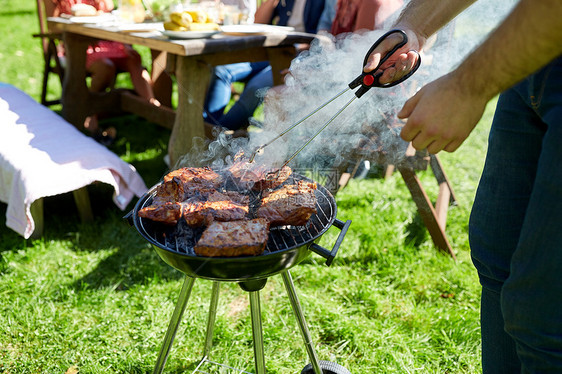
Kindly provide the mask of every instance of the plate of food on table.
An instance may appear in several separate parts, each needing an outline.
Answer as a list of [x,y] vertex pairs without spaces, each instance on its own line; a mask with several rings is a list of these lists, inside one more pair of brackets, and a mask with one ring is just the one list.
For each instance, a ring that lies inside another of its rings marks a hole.
[[177,11],[170,13],[168,20],[163,23],[164,30],[160,32],[164,35],[173,39],[188,39],[207,38],[221,32],[221,29],[219,25],[207,16],[206,12],[199,10],[185,10],[183,11]]

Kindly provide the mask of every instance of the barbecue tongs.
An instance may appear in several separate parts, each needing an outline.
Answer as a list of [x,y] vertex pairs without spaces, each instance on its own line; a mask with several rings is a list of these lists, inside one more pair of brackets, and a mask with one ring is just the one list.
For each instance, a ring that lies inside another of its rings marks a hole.
[[387,88],[392,87],[404,81],[416,72],[422,62],[418,52],[418,57],[417,62],[410,72],[399,80],[384,84],[378,82],[383,72],[377,72],[382,65],[399,49],[408,43],[406,32],[396,29],[388,32],[379,38],[372,46],[367,53],[364,60],[363,66],[365,66],[372,51],[385,39],[392,34],[400,34],[403,40],[395,45],[381,60],[375,69],[368,73],[363,72],[356,78],[343,90],[300,120],[292,125],[268,142],[258,147],[251,156],[249,162],[253,162],[255,156],[259,153],[266,147],[290,131],[322,109],[345,93],[349,90],[359,87],[354,96],[341,108],[300,148],[291,156],[290,156],[279,169],[280,170],[284,167],[318,136],[322,131],[352,103],[355,99],[360,97],[373,87]]

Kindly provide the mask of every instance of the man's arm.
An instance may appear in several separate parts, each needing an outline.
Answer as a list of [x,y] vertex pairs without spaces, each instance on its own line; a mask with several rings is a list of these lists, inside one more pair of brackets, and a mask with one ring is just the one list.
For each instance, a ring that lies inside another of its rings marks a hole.
[[452,72],[425,86],[412,98],[406,102],[399,114],[399,118],[407,118],[406,124],[402,130],[401,135],[404,140],[411,141],[416,149],[426,149],[433,154],[443,150],[451,152],[457,149],[468,136],[480,119],[488,101],[496,95],[545,65],[562,53],[562,2],[558,0],[521,0],[511,13],[491,35]]
[[[558,0],[543,0],[539,1],[521,0],[505,20],[475,52],[471,54],[457,70],[458,74],[470,76],[464,78],[467,84],[473,84],[479,92],[490,92],[491,97],[504,90],[544,65],[562,53],[562,2]],[[379,81],[386,83],[398,79],[407,74],[417,58],[417,54],[408,51],[421,49],[427,38],[437,31],[470,5],[475,0],[457,0],[441,1],[413,0],[406,6],[394,27],[405,30],[410,40],[402,51],[398,51],[386,65],[384,74]],[[380,60],[380,55],[396,44],[396,39],[389,38],[371,56],[364,70],[369,71],[373,70]]]
[[474,51],[456,70],[456,74],[471,92],[485,94],[490,99],[548,63],[558,56],[562,54],[562,1],[558,0],[521,0],[511,13],[483,44]]
[[254,22],[259,23],[266,24],[270,24],[275,8],[280,0],[266,0],[259,6],[255,14]]
[[395,23],[394,28],[406,29],[415,32],[421,44],[421,48],[428,38],[440,29],[477,0],[455,0],[439,1],[413,0],[408,3]]
[[[451,152],[457,149],[468,136],[481,117],[488,101],[496,95],[562,54],[562,0],[521,0],[495,31],[452,72],[423,87],[416,95],[406,102],[397,116],[408,119],[400,134],[403,139],[411,142],[416,149],[426,149],[433,154],[443,150]],[[420,49],[427,37],[473,2],[469,0],[455,0],[436,2],[412,0],[395,26],[404,28],[409,38],[408,44],[401,50],[395,53],[381,69],[385,71],[379,81],[386,83],[396,80],[408,73],[416,62],[417,54],[410,51]],[[397,43],[389,37],[372,53],[364,71],[373,71],[382,55]]]

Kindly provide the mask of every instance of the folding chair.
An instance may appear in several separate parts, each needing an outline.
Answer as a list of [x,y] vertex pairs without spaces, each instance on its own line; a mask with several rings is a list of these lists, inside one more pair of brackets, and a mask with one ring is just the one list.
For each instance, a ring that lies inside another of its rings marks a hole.
[[[61,98],[47,100],[47,87],[50,74],[57,74],[62,88],[65,70],[65,65],[64,56],[59,56],[58,52],[60,43],[62,42],[62,33],[57,33],[48,29],[47,18],[53,15],[55,10],[53,5],[50,1],[36,0],[37,11],[40,31],[40,33],[31,35],[41,39],[44,61],[43,78],[41,96],[41,104],[48,106],[56,105],[61,103]],[[125,72],[118,70],[117,74]]]
[[47,87],[50,74],[56,74],[60,81],[61,87],[64,79],[64,66],[58,54],[58,44],[62,38],[62,34],[49,31],[47,27],[47,18],[52,10],[48,10],[43,0],[36,0],[38,18],[40,33],[37,34],[33,34],[33,37],[40,38],[42,47],[44,63],[41,98],[41,105],[50,106],[60,104],[61,100],[60,97],[56,99],[47,100]]

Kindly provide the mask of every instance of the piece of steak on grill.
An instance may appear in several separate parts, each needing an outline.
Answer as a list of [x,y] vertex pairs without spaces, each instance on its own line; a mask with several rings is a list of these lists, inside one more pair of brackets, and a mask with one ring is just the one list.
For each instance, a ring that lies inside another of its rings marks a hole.
[[256,191],[263,191],[269,189],[273,189],[279,186],[285,182],[292,174],[292,170],[289,166],[285,166],[280,169],[276,168],[272,168],[266,169],[265,174],[262,174],[261,178],[254,183],[253,190]]
[[196,227],[204,225],[208,226],[214,221],[231,221],[244,219],[248,213],[249,209],[249,198],[243,195],[231,192],[224,194],[216,191],[207,197],[207,200],[190,199],[182,203],[182,215],[188,225],[192,227]]
[[172,171],[165,175],[163,179],[164,182],[167,182],[175,178],[177,178],[185,183],[209,183],[215,187],[222,182],[221,176],[209,167],[184,167]]
[[315,182],[297,181],[296,185],[285,185],[278,189],[264,193],[260,206],[257,211],[257,217],[267,219],[272,227],[276,226],[289,225],[299,226],[307,223],[312,214],[316,213],[316,198],[315,193],[317,186]]
[[[235,191],[226,191],[220,192],[230,200],[236,203],[244,205],[248,205],[250,200],[249,196],[240,193]],[[213,199],[220,195],[216,194],[213,194],[215,195],[209,197],[209,199]]]
[[194,250],[197,255],[211,257],[255,256],[263,253],[266,245],[269,233],[269,222],[264,219],[257,218],[252,220],[221,222],[215,221],[206,228],[198,242],[194,247]]
[[156,198],[157,201],[171,201],[180,202],[194,196],[207,194],[212,192],[221,185],[223,181],[220,175],[208,167],[185,167],[173,171],[164,176],[162,184],[157,187]]
[[286,165],[282,169],[278,169],[255,163],[250,163],[245,160],[240,160],[232,164],[228,169],[232,179],[234,182],[240,189],[247,190],[261,191],[267,189],[276,188],[286,181],[292,173],[292,169]]
[[163,223],[171,225],[175,225],[182,216],[182,204],[177,202],[166,202],[159,204],[153,204],[144,208],[140,209],[138,212],[138,216],[144,218]]

